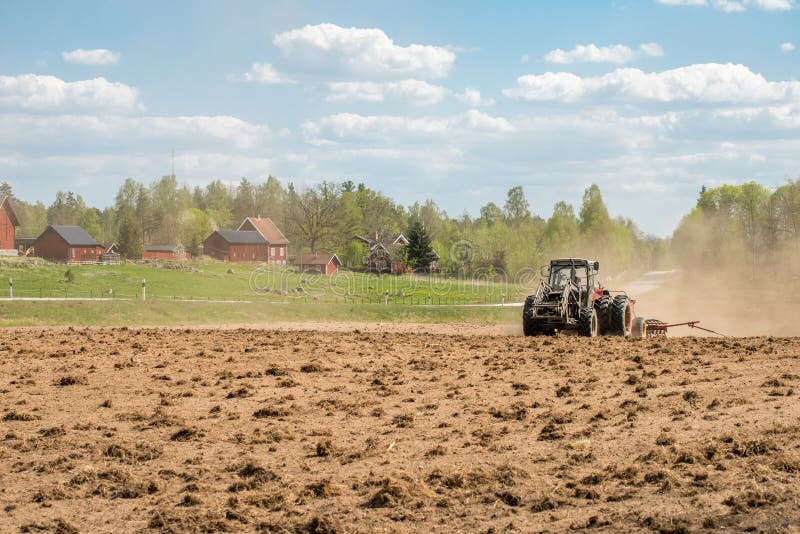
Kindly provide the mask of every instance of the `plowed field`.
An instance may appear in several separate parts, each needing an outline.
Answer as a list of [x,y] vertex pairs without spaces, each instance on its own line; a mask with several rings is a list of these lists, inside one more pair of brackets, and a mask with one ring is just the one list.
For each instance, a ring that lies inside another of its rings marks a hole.
[[561,531],[577,528],[674,532],[719,529],[793,530],[800,524],[800,340],[784,338],[684,338],[653,340],[542,338],[471,333],[467,325],[450,325],[450,333],[344,329],[333,331],[106,329],[0,330],[0,532],[190,532]]

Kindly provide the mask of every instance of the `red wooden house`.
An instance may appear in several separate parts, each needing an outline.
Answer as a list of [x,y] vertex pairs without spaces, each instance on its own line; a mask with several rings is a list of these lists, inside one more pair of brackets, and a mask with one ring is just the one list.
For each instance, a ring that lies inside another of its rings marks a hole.
[[269,249],[266,262],[273,263],[284,265],[287,263],[287,247],[289,241],[273,222],[270,218],[261,218],[260,215],[256,217],[249,217],[244,220],[237,231],[257,231],[265,240]]
[[341,262],[336,254],[320,254],[311,253],[300,255],[292,258],[292,264],[297,267],[300,272],[305,273],[312,273],[330,275],[335,275],[340,265],[341,267]]
[[0,254],[7,255],[16,255],[17,251],[15,243],[15,229],[19,226],[19,222],[12,208],[10,200],[7,196],[0,196]]
[[191,260],[191,252],[183,249],[179,247],[158,245],[149,245],[144,247],[142,257],[142,259],[149,260],[173,261],[180,260]]
[[204,242],[204,254],[223,261],[236,262],[267,262],[268,247],[266,239],[257,231],[231,231],[219,230],[212,233]]
[[35,240],[33,247],[35,256],[44,258],[52,261],[72,263],[96,263],[101,261],[106,248],[92,238],[84,229],[78,226],[60,226],[54,225],[47,227],[43,233]]

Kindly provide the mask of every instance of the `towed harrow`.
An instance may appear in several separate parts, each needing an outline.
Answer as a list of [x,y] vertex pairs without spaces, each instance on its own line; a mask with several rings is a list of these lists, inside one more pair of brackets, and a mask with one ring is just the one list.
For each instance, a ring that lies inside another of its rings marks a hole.
[[686,326],[697,329],[724,337],[728,337],[728,336],[713,330],[698,326],[701,321],[691,321],[669,324],[663,321],[656,319],[645,319],[643,322],[644,337],[650,338],[653,337],[665,337],[669,328],[681,326]]

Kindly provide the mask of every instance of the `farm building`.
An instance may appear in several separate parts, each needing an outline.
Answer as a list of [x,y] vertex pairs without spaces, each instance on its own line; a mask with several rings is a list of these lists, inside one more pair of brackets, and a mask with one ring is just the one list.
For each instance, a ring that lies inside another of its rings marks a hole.
[[243,221],[238,230],[232,231],[219,230],[212,233],[204,242],[204,254],[224,261],[237,262],[265,262],[285,265],[287,261],[287,246],[289,242],[284,235],[270,219],[258,217],[248,217]]
[[112,264],[116,265],[121,263],[121,255],[119,247],[116,242],[109,245],[104,245],[105,252],[104,250],[102,261],[107,264]]
[[259,216],[246,218],[239,227],[237,231],[256,231],[265,239],[269,250],[267,260],[270,263],[275,263],[283,265],[287,264],[287,247],[289,241],[270,218],[263,218]]
[[[409,243],[407,238],[402,234],[395,234],[381,237],[377,231],[373,236],[355,236],[355,240],[362,242],[368,247],[368,256],[365,260],[366,267],[369,272],[398,274],[406,272],[407,268],[405,257],[406,248]],[[430,270],[435,271],[438,267],[439,256],[434,249],[430,249],[429,254],[431,259]]]
[[82,228],[78,226],[58,226],[54,225],[47,227],[43,233],[35,240],[33,247],[35,256],[58,262],[77,263],[96,263],[101,261],[106,248],[96,241]]
[[0,255],[17,255],[18,253],[15,244],[15,234],[16,228],[20,224],[13,210],[9,197],[5,196],[0,196]]
[[309,254],[304,254],[294,257],[291,262],[301,273],[312,273],[330,275],[336,274],[337,270],[341,266],[341,262],[336,254],[323,254],[311,253]]
[[405,248],[408,244],[408,240],[402,234],[382,236],[376,231],[374,236],[356,236],[355,239],[366,244],[368,249],[368,256],[365,260],[366,266],[369,272],[398,274],[406,271],[405,254]]
[[204,242],[204,254],[223,261],[236,262],[267,262],[268,247],[266,239],[257,231],[231,231],[219,230],[212,233]]
[[144,247],[142,257],[145,260],[160,260],[164,261],[185,260],[191,260],[191,253],[183,248],[179,247],[160,245],[150,245]]

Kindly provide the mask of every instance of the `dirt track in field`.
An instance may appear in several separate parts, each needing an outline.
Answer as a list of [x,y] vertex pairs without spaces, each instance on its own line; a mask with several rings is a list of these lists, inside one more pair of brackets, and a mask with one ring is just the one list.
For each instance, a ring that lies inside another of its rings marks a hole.
[[324,332],[237,330],[0,330],[0,532],[190,532],[561,531],[578,528],[672,532],[748,529],[791,532],[800,522],[800,339],[773,338],[645,340],[479,336],[363,331]]

